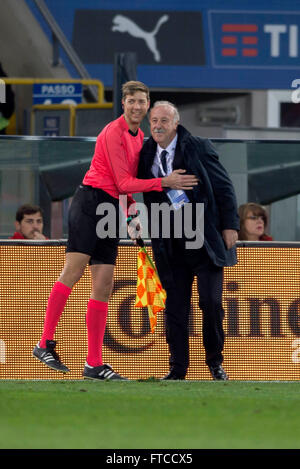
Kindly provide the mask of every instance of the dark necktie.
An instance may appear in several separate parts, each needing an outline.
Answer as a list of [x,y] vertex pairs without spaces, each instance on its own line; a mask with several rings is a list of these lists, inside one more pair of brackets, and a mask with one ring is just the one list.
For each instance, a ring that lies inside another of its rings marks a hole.
[[167,156],[168,152],[165,150],[163,150],[160,155],[160,158],[163,170],[164,170],[165,175],[167,175]]

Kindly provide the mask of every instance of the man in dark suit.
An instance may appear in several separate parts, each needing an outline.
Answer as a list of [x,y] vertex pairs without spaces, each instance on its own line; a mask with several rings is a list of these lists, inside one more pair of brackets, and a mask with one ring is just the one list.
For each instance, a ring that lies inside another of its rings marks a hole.
[[[214,380],[227,380],[228,376],[222,366],[223,360],[224,333],[223,326],[224,311],[222,306],[223,274],[223,266],[234,266],[237,262],[235,244],[238,238],[239,222],[235,192],[231,181],[226,171],[218,160],[218,155],[209,140],[192,136],[179,122],[178,110],[173,104],[165,101],[155,102],[150,114],[151,137],[145,142],[141,152],[137,177],[144,179],[166,175],[177,169],[196,175],[199,184],[191,190],[154,192],[144,193],[144,201],[148,211],[148,221],[154,257],[162,284],[167,293],[166,308],[166,337],[170,353],[170,372],[163,379],[172,380],[185,379],[189,364],[189,333],[188,329],[192,284],[196,275],[199,295],[199,305],[203,313],[203,342],[205,349],[206,363]],[[162,203],[168,203],[170,208],[170,236],[163,226],[163,215],[155,216],[154,211]],[[204,222],[201,229],[199,206],[203,208]],[[190,232],[195,234],[193,244]],[[182,236],[177,234],[180,227]],[[178,217],[179,210],[183,218]],[[189,206],[192,210],[184,211]]]

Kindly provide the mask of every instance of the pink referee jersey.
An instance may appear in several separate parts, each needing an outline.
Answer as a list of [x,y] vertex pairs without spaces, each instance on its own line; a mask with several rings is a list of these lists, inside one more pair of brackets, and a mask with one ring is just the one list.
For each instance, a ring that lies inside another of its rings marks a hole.
[[138,166],[139,154],[143,144],[144,133],[139,129],[136,136],[129,132],[129,127],[123,115],[107,125],[97,137],[96,145],[94,155],[90,167],[83,180],[83,184],[102,189],[113,197],[118,198],[122,194],[127,194],[129,205],[134,202],[131,195],[133,193],[155,191],[162,191],[161,178],[145,179],[137,179],[136,177]]

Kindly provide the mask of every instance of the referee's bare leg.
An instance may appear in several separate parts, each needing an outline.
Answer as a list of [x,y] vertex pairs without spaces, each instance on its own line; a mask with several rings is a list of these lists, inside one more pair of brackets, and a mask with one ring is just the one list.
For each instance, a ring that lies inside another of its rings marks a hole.
[[57,326],[73,287],[81,278],[89,261],[90,256],[85,254],[72,252],[66,254],[66,261],[62,272],[52,289],[49,297],[45,316],[43,332],[41,339],[37,344],[33,351],[33,356],[49,367],[57,371],[64,373],[70,372],[68,367],[62,363],[59,356],[56,351],[56,341],[53,340]]
[[[86,365],[93,367],[98,367],[103,365],[102,354],[102,348],[107,318],[108,308],[108,302],[112,291],[113,285],[114,265],[106,264],[91,264],[90,268],[92,283],[92,289],[90,298],[87,307],[86,318],[86,322],[88,337],[88,352],[86,361]],[[79,279],[81,278],[90,259],[90,256],[78,253],[67,253],[66,263],[63,271],[59,279],[60,282],[72,288]]]
[[115,267],[114,265],[106,264],[94,264],[90,265],[90,269],[92,281],[92,287],[91,298],[95,300],[104,302],[108,302],[112,292],[113,286],[114,269]]
[[[94,264],[90,265],[90,269],[92,281],[92,287],[91,298],[98,301],[108,302],[113,288],[114,265],[106,264]],[[58,280],[58,281],[71,288],[80,280],[84,273],[86,267],[90,260],[90,256],[85,254],[70,252],[66,254],[66,260],[64,268]]]
[[91,264],[90,268],[92,280],[92,288],[91,297],[88,303],[87,308],[86,321],[88,337],[88,352],[83,373],[83,377],[86,379],[103,380],[107,379],[112,380],[128,380],[113,370],[111,366],[107,364],[103,364],[102,349],[107,318],[108,306],[108,302],[112,292],[113,287],[114,265],[108,264]]
[[80,280],[90,259],[90,256],[86,254],[74,252],[67,252],[66,255],[66,259],[64,267],[62,272],[58,280],[60,282],[72,289],[75,284]]

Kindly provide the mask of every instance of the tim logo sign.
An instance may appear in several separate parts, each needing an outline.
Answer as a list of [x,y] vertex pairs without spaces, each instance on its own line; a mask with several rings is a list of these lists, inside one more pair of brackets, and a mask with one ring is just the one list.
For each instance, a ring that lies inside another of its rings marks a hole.
[[292,68],[299,67],[299,62],[300,50],[299,46],[300,36],[300,12],[291,13],[279,12],[247,12],[209,11],[209,27],[212,56],[212,62],[215,67],[233,67],[266,68],[270,67],[279,68],[291,67]]
[[114,64],[114,53],[131,51],[136,52],[138,64],[177,65],[205,65],[205,59],[202,20],[202,12],[151,11],[140,11],[132,10],[128,11],[110,10],[76,10],[74,19],[73,40],[73,45],[84,64]]

